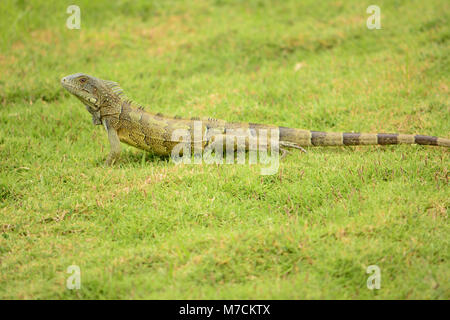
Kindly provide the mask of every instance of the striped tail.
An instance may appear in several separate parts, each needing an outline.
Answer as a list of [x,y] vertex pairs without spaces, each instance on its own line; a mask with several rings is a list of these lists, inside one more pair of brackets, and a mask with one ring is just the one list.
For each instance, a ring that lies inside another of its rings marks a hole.
[[333,146],[356,145],[384,145],[407,144],[413,144],[428,145],[450,147],[450,139],[431,136],[385,133],[340,133],[313,131],[282,127],[279,127],[280,137],[280,143],[282,146],[284,141],[286,146],[293,144],[300,146]]

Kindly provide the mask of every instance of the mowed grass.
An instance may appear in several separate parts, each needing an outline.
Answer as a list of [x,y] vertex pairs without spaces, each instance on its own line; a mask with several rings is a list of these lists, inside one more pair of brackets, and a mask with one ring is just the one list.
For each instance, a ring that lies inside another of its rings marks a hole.
[[[309,148],[307,154],[294,151],[283,160],[276,175],[261,176],[261,165],[179,165],[125,145],[121,162],[112,168],[102,166],[110,147],[103,127],[93,127],[84,106],[60,87],[59,78],[77,71],[120,82],[127,95],[146,106],[147,111],[187,117],[202,116],[328,131],[416,133],[450,137],[449,77],[450,53],[449,3],[445,1],[261,1],[120,1],[113,3],[106,1],[7,1],[0,1],[0,297],[18,299],[138,299],[145,298],[158,299],[450,299],[448,148],[412,146]],[[381,8],[382,30],[368,30],[366,8],[374,3]],[[65,25],[70,3],[81,7],[81,30],[68,30]],[[381,267],[381,289],[371,291],[366,287],[368,265]],[[81,290],[67,290],[68,266],[77,264],[81,269]]]

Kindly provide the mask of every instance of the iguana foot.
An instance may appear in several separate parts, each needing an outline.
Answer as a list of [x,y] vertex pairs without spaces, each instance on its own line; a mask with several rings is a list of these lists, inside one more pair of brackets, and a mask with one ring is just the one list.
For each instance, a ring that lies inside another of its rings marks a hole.
[[290,153],[290,151],[286,149],[282,148],[280,148],[281,156],[280,158],[282,159],[285,158],[286,155]]
[[112,166],[118,161],[119,157],[117,154],[114,154],[110,153],[107,158],[105,162],[105,166]]

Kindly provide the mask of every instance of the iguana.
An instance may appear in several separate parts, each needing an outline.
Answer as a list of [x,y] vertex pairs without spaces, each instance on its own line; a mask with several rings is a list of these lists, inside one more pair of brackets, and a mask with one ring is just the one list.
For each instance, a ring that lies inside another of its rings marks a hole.
[[303,146],[338,146],[361,145],[417,144],[450,147],[450,139],[431,136],[387,133],[341,133],[313,131],[262,124],[246,123],[232,123],[211,118],[201,119],[196,118],[186,119],[175,117],[167,117],[160,114],[147,113],[143,108],[123,95],[123,91],[116,82],[100,79],[82,73],[78,73],[61,78],[61,85],[79,99],[86,107],[92,116],[93,125],[103,125],[107,132],[111,149],[106,161],[106,165],[111,165],[119,158],[121,149],[120,142],[163,156],[169,156],[172,150],[179,142],[172,138],[173,131],[177,129],[185,129],[192,133],[196,121],[201,120],[202,132],[213,132],[215,135],[202,135],[202,141],[195,141],[191,143],[200,143],[202,150],[214,141],[211,137],[222,134],[226,135],[230,129],[239,128],[259,130],[264,129],[278,129],[279,135],[279,146],[282,151],[288,148],[295,148],[303,150]]

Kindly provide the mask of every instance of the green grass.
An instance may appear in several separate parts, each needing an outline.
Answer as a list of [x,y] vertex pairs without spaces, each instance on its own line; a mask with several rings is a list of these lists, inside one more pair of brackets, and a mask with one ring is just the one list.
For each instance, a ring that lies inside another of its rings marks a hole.
[[[103,166],[109,147],[104,129],[91,125],[91,118],[79,101],[60,88],[59,78],[80,71],[120,83],[128,95],[152,111],[171,115],[202,116],[329,131],[394,132],[450,136],[449,71],[449,2],[445,1],[345,1],[338,2],[296,1],[163,1],[146,2],[128,1],[75,1],[81,8],[81,30],[66,29],[66,7],[74,1],[0,1],[0,298],[31,299],[177,298],[288,299],[450,299],[448,149],[416,146],[310,148],[308,153],[293,152],[282,161],[277,175],[260,176],[260,165],[175,165],[171,162],[126,146],[120,163],[111,169]],[[367,7],[373,3],[381,7],[382,30],[366,29]],[[366,288],[366,267],[377,264],[381,270],[381,289],[372,291]],[[78,265],[81,269],[81,290],[66,290],[67,266]]]

